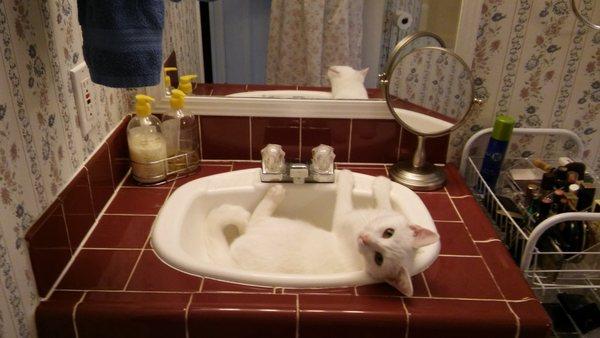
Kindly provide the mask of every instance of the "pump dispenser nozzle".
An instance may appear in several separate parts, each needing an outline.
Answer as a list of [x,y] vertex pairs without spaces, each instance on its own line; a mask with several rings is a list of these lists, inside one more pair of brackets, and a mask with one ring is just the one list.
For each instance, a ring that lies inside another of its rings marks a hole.
[[185,93],[182,91],[178,89],[173,89],[171,93],[170,101],[170,105],[172,109],[179,109],[183,108],[184,104]]
[[192,85],[191,81],[196,78],[197,78],[197,75],[193,74],[189,74],[191,75],[184,75],[180,77],[178,89],[185,93],[187,95],[191,94],[192,92]]
[[167,74],[170,72],[178,71],[176,67],[164,67],[164,80],[165,88],[170,88],[171,86],[171,77]]
[[137,115],[141,117],[144,117],[150,115],[151,109],[150,101],[154,103],[155,99],[149,96],[141,94],[139,94],[135,96],[136,102],[135,106],[136,114]]

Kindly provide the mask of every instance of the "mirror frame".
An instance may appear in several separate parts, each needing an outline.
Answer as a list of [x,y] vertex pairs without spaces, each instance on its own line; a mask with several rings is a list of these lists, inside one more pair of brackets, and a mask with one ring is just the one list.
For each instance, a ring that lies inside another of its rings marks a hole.
[[[386,68],[386,73],[381,76],[380,84],[383,88],[389,112],[401,126],[413,134],[427,138],[443,136],[450,133],[460,127],[469,115],[469,113],[475,103],[479,102],[475,95],[474,81],[471,69],[463,59],[456,53],[443,47],[444,43],[440,38],[433,34],[425,32],[418,32],[411,35],[399,42],[394,50],[395,54],[391,58],[390,62]],[[439,50],[452,56],[464,66],[471,84],[471,101],[469,107],[463,115],[451,128],[435,133],[423,133],[413,128],[409,125],[395,113],[395,108],[391,103],[392,99],[389,91],[390,75],[404,58],[419,50]],[[441,47],[433,46],[420,47],[412,50],[398,60],[400,50],[419,37],[432,37],[440,42]]]
[[[207,96],[188,96],[186,100],[186,105],[189,111],[197,115],[283,117],[330,118],[393,119],[385,100],[332,100],[298,99],[246,98],[215,97]],[[469,64],[473,61],[482,6],[484,0],[462,0],[454,51],[464,59]],[[154,111],[162,114],[170,109],[169,100],[162,80],[158,85],[146,88],[146,94],[155,98]]]

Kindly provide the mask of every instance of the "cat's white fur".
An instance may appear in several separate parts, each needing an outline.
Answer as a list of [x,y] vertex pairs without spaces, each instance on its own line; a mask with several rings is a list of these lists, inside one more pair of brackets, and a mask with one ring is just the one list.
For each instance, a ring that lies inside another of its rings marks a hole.
[[331,84],[332,96],[335,99],[368,99],[368,95],[364,83],[365,78],[369,68],[367,68],[360,70],[356,70],[348,66],[330,66],[327,73],[329,79]]
[[[305,274],[322,274],[365,269],[375,279],[387,282],[406,295],[412,295],[413,290],[409,272],[414,259],[415,249],[435,242],[439,239],[436,233],[416,225],[409,224],[406,217],[392,209],[390,198],[391,182],[385,177],[375,177],[372,188],[377,208],[371,209],[354,209],[352,202],[352,192],[354,184],[352,173],[343,169],[338,173],[336,200],[332,231],[327,231],[301,220],[273,217],[274,212],[285,196],[285,190],[282,185],[274,185],[267,192],[252,214],[240,206],[223,205],[212,210],[206,218],[204,227],[208,232],[204,234],[210,261],[215,263],[254,271]],[[228,246],[222,230],[231,223],[237,227],[240,235]],[[376,251],[382,255],[383,261],[380,265],[375,262]],[[393,235],[385,239],[384,232],[393,228]]]

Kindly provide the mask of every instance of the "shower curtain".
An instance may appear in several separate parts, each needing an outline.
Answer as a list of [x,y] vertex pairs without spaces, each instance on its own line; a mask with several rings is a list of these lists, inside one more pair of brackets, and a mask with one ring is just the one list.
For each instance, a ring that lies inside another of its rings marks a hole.
[[330,86],[326,75],[329,65],[347,65],[359,70],[361,66],[363,0],[272,0],[271,9],[267,59],[266,80],[267,84],[315,86]]

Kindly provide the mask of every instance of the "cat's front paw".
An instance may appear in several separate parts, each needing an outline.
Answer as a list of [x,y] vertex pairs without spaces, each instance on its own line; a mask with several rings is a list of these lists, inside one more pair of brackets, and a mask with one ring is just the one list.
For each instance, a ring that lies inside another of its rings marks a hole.
[[384,193],[389,193],[391,189],[391,183],[390,179],[384,176],[378,176],[374,178],[372,186],[374,191],[380,191]]
[[339,170],[338,172],[337,181],[339,185],[346,185],[352,187],[354,186],[354,177],[351,171],[349,170],[343,169],[345,170]]
[[277,184],[271,187],[270,187],[268,191],[267,190],[266,198],[270,199],[277,204],[281,203],[283,200],[285,196],[285,189],[282,184]]

